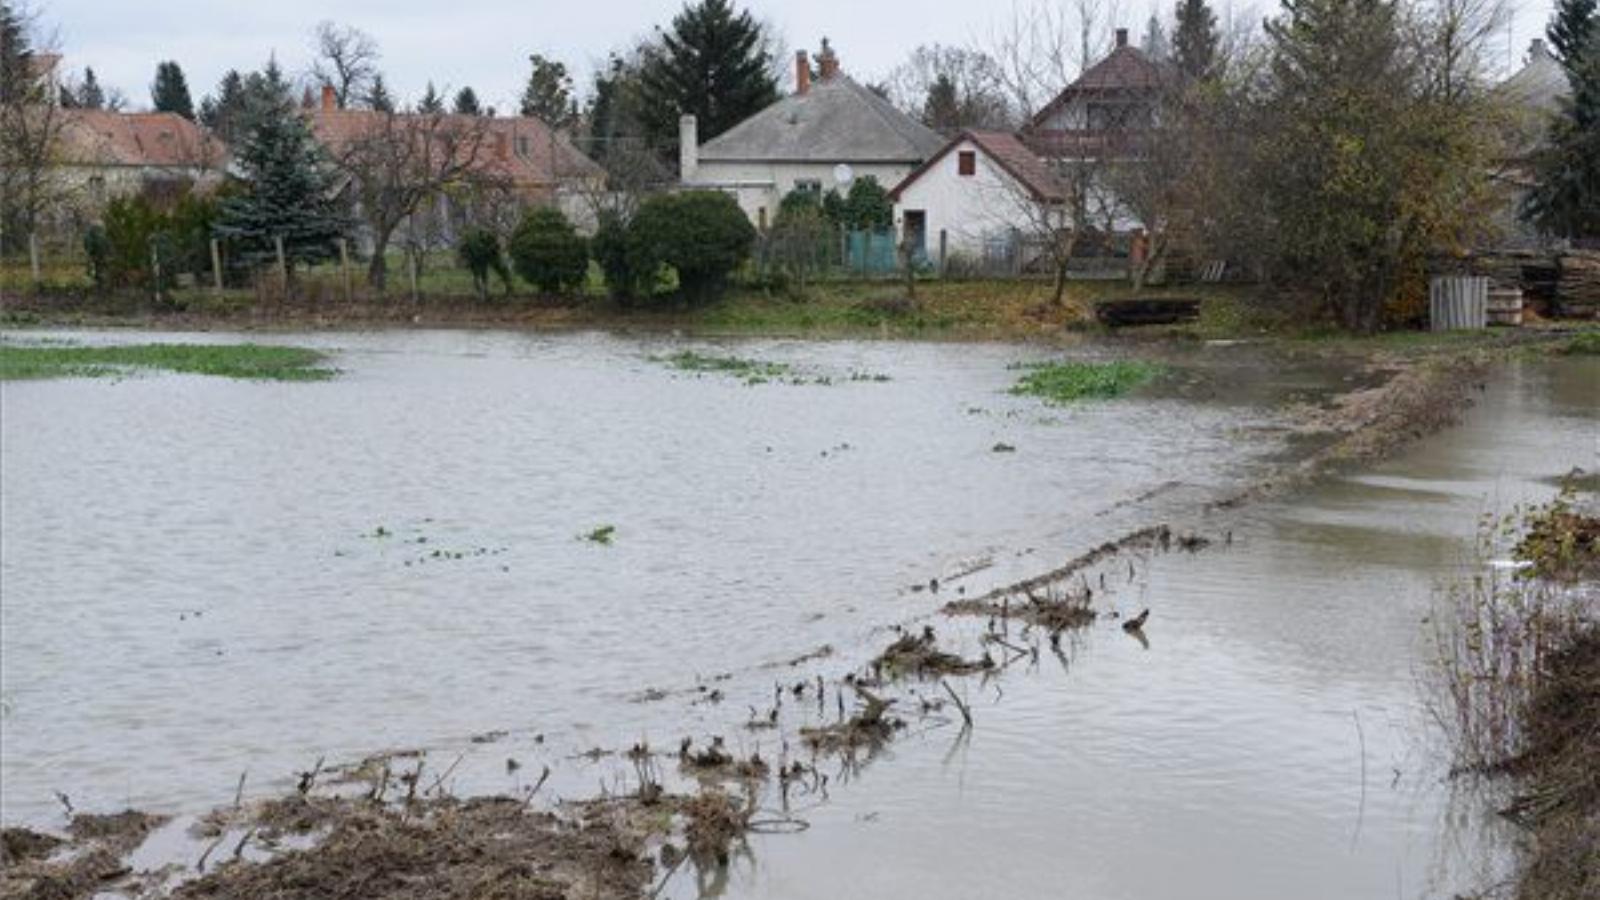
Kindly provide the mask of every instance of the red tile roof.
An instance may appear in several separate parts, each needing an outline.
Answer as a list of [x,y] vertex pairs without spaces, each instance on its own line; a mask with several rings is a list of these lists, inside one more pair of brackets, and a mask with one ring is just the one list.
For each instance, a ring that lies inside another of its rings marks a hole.
[[1034,199],[1042,202],[1061,203],[1067,200],[1067,191],[1048,165],[1022,142],[1016,134],[1010,132],[970,130],[958,134],[933,156],[912,172],[890,191],[890,199],[898,199],[902,191],[957,147],[970,141],[1024,188]]
[[[576,149],[565,136],[553,131],[541,120],[529,117],[504,117],[488,118],[448,114],[438,117],[441,127],[467,129],[480,126],[485,129],[483,139],[475,152],[474,166],[483,173],[505,178],[520,187],[550,186],[563,181],[603,177],[603,171],[599,165]],[[335,155],[363,136],[381,134],[387,126],[386,118],[389,114],[368,110],[319,110],[309,113],[313,132]],[[421,117],[426,114],[403,113],[395,115],[399,122]]]
[[1163,65],[1151,59],[1141,50],[1130,45],[1117,46],[1107,57],[1088,69],[1038,112],[1032,120],[1034,125],[1040,125],[1061,106],[1082,95],[1114,93],[1135,93],[1154,92],[1167,83],[1169,73]]
[[65,158],[71,164],[89,166],[115,166],[173,168],[219,167],[226,157],[226,148],[199,125],[173,113],[124,113],[110,110],[62,110],[63,122],[61,136]]

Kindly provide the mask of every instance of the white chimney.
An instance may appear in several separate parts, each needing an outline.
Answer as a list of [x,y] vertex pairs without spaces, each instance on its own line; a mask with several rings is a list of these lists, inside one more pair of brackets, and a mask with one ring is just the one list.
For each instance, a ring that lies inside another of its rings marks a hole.
[[692,113],[680,116],[680,180],[686,184],[692,181],[698,169],[698,146],[697,119]]

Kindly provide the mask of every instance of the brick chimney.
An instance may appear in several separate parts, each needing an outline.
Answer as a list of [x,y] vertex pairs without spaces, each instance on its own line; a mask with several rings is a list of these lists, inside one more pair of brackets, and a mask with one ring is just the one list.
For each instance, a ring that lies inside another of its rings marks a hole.
[[820,78],[825,81],[830,80],[837,76],[841,70],[838,58],[832,49],[827,38],[823,38],[821,52],[818,58],[820,70]]
[[795,94],[800,95],[806,94],[810,88],[810,67],[809,58],[806,50],[802,49],[796,52],[795,69]]
[[321,110],[324,112],[334,112],[338,107],[337,98],[337,94],[334,87],[329,84],[324,84],[321,89]]
[[1128,28],[1117,28],[1115,31],[1115,47],[1120,48],[1128,46]]

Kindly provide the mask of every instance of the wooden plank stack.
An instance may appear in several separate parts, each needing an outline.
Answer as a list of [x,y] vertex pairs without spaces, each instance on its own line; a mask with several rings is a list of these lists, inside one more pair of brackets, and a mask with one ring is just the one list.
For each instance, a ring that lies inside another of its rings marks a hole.
[[1595,319],[1600,317],[1600,251],[1590,250],[1568,250],[1560,253],[1557,258],[1558,277],[1555,291],[1559,315],[1567,317]]

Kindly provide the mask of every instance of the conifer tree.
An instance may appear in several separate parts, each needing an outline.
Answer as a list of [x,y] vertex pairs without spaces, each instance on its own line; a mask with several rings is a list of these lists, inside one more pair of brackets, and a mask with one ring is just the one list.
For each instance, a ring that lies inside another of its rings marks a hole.
[[86,67],[83,80],[76,93],[75,99],[77,107],[92,110],[99,110],[104,108],[106,98],[104,90],[99,83],[92,67]]
[[331,258],[347,223],[333,200],[331,167],[305,118],[294,108],[292,96],[275,65],[270,64],[266,73],[253,73],[246,81],[245,127],[242,140],[234,148],[234,158],[241,171],[246,191],[223,202],[215,228],[216,235],[230,241],[238,258],[259,266],[275,259],[275,239],[281,237],[289,266]]
[[1558,113],[1552,123],[1547,144],[1534,157],[1536,184],[1524,201],[1521,215],[1546,234],[1569,239],[1600,236],[1600,15],[1595,0],[1560,0],[1546,32],[1568,77],[1571,95],[1562,99]]
[[1205,0],[1178,0],[1176,7],[1176,27],[1172,42],[1173,57],[1180,71],[1188,78],[1198,80],[1213,74],[1219,41],[1215,14]]
[[470,86],[461,88],[456,94],[453,105],[453,112],[460,115],[481,116],[483,111],[476,94]]
[[641,72],[642,108],[646,126],[657,147],[676,149],[679,117],[683,114],[696,115],[702,140],[712,138],[775,101],[778,97],[777,84],[770,71],[770,42],[761,25],[746,11],[736,11],[729,0],[701,0],[685,7],[673,18],[670,29],[661,32],[659,44],[649,49]]
[[426,85],[425,93],[417,105],[417,112],[425,114],[439,114],[444,112],[444,103],[431,80]]
[[166,61],[158,64],[154,82],[151,89],[153,108],[159,112],[172,112],[192,121],[195,117],[195,111],[184,73],[176,61]]
[[396,111],[393,99],[389,93],[383,77],[381,73],[374,75],[372,85],[367,94],[365,105],[372,110],[385,113],[392,113]]
[[548,59],[537,53],[530,56],[532,69],[529,79],[521,98],[520,109],[521,115],[540,119],[553,127],[562,128],[571,124],[576,117],[576,107],[572,95],[573,83],[565,65],[559,61]]

